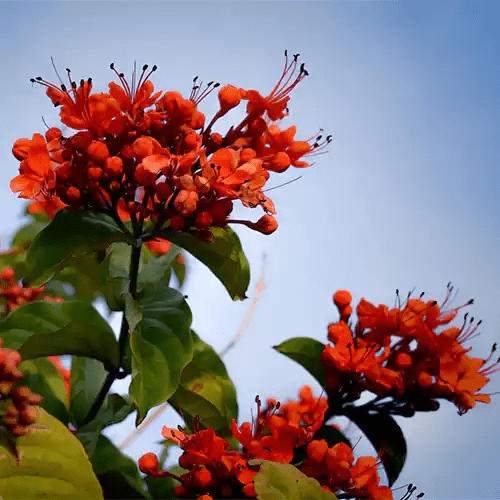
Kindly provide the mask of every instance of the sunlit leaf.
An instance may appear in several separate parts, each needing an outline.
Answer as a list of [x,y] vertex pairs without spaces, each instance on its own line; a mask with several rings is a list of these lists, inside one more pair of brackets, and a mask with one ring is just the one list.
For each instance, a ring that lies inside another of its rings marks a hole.
[[268,461],[255,460],[251,463],[261,463],[259,472],[254,479],[254,485],[258,500],[336,500],[337,498],[333,493],[324,491],[318,481],[301,473],[297,468],[290,464],[284,464]]
[[40,408],[37,422],[31,426],[27,435],[17,439],[16,445],[19,455],[19,461],[0,442],[0,495],[3,500],[38,500],[44,498],[52,500],[66,500],[70,499],[93,500],[103,499],[101,487],[94,473],[90,462],[81,443],[61,422]]

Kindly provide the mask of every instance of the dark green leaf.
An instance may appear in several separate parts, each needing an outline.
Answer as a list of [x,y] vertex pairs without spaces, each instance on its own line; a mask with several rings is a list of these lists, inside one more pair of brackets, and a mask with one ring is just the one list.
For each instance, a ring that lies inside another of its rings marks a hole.
[[138,322],[132,332],[130,339],[130,346],[133,359],[132,366],[132,382],[129,390],[130,396],[138,410],[137,423],[141,422],[149,409],[161,403],[171,397],[179,385],[181,370],[192,360],[193,340],[190,328],[192,319],[191,312],[183,296],[177,291],[168,287],[165,283],[153,283],[142,286],[137,303],[139,310],[134,309],[133,301],[127,309],[134,312],[132,322]]
[[38,358],[36,359],[23,361],[19,366],[20,369],[24,374],[22,385],[30,387],[33,392],[43,395],[43,399],[41,406],[48,412],[60,420],[64,423],[68,423],[68,409],[69,403],[66,389],[62,375],[52,362],[46,358]]
[[[71,264],[58,273],[56,279],[64,285],[65,287],[70,289],[69,298],[80,300],[90,303],[94,302],[101,287],[100,277],[99,256],[99,252],[92,252],[85,255],[81,255],[76,259],[71,259]],[[55,279],[53,279],[46,284],[46,290],[50,290],[52,283]]]
[[249,264],[243,251],[240,240],[235,232],[229,228],[211,227],[210,231],[213,236],[213,242],[207,243],[202,241],[192,234],[183,232],[165,230],[163,236],[186,250],[208,267],[223,284],[229,293],[233,300],[241,300],[246,298],[246,293],[250,279]]
[[49,221],[42,221],[34,220],[29,223],[17,231],[13,238],[11,242],[11,247],[16,247],[29,248],[34,240],[38,235],[49,223]]
[[337,498],[333,493],[324,491],[318,481],[301,473],[297,468],[290,464],[284,464],[263,460],[255,460],[251,463],[261,463],[259,473],[255,476],[254,481],[255,490],[257,494],[257,499],[262,500],[336,500]]
[[109,439],[100,434],[92,460],[93,469],[96,474],[103,489],[105,499],[143,499],[148,498],[136,462],[122,453],[118,448],[113,445]]
[[358,426],[372,444],[377,452],[381,454],[381,459],[389,481],[389,487],[393,484],[400,474],[406,460],[407,450],[406,442],[402,431],[398,424],[390,415],[381,413],[370,412],[362,407],[348,406],[344,406],[344,412],[345,416]]
[[172,269],[177,279],[179,288],[183,286],[186,276],[186,262],[183,254],[179,254],[179,257],[174,260],[172,264]]
[[107,374],[103,364],[97,360],[91,358],[79,357],[73,356],[72,361],[70,383],[71,381],[71,387],[70,410],[71,420],[78,429],[84,424],[86,417],[105,381]]
[[101,278],[102,292],[106,300],[109,309],[113,311],[124,311],[124,295],[129,293],[129,271],[131,255],[131,247],[125,243],[115,243],[108,248],[106,256],[101,266]]
[[29,271],[27,282],[34,286],[40,286],[51,278],[54,274],[70,264],[73,259],[92,251],[102,250],[112,243],[118,241],[123,241],[133,244],[137,243],[131,234],[123,231],[111,217],[104,214],[86,211],[76,212],[65,209],[57,213],[53,221],[44,229],[39,234],[28,251],[27,260]]
[[205,427],[212,427],[218,435],[230,434],[231,418],[238,418],[238,408],[235,388],[228,375],[224,364],[212,347],[202,341],[193,331],[194,347],[193,359],[182,371],[178,389],[168,402],[180,413],[189,428],[193,430],[193,417],[198,416],[200,424]]
[[19,461],[0,442],[0,489],[2,500],[38,500],[44,498],[55,500],[77,499],[82,500],[99,500],[103,498],[102,491],[91,465],[80,442],[68,429],[64,424],[40,408],[37,422],[31,426],[27,435],[17,439],[16,445],[19,455]]
[[16,278],[21,278],[25,276],[27,271],[26,259],[27,251],[21,247],[16,249],[12,249],[5,252],[0,253],[0,270],[6,267],[11,267],[14,269]]
[[321,354],[324,349],[325,345],[318,341],[310,338],[296,337],[287,340],[277,346],[273,346],[274,349],[292,359],[305,368],[319,383],[323,387],[325,387],[324,369],[320,361]]
[[93,459],[96,447],[102,431],[107,426],[122,422],[128,415],[135,410],[129,400],[117,394],[108,394],[95,419],[90,422],[79,427],[76,434],[84,446],[89,456]]
[[25,304],[12,311],[6,319],[0,323],[0,334],[4,340],[5,347],[19,350],[24,359],[29,359],[51,355],[72,354],[91,357],[100,360],[111,370],[118,367],[118,344],[113,331],[108,324],[90,304],[77,301],[68,301],[60,303],[44,301],[39,301]]
[[[152,254],[143,260],[143,264],[140,269],[139,280],[139,285],[149,283],[155,283],[160,280],[168,284],[170,280],[171,268],[175,259],[182,249],[176,245],[172,244],[169,252],[163,255],[159,256]],[[143,247],[143,255],[147,255],[146,253],[147,247]]]
[[[175,498],[174,491],[175,487],[180,484],[178,481],[171,477],[158,477],[146,476],[145,480],[148,487],[148,491],[152,498],[160,500]],[[173,474],[180,475],[187,471],[177,466],[175,466],[167,470]]]

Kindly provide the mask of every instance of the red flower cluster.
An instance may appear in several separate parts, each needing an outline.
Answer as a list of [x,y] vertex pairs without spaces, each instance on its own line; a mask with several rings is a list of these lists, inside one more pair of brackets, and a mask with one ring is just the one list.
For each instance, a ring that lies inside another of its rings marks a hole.
[[[18,437],[28,434],[28,427],[36,421],[37,417],[37,407],[42,401],[42,397],[38,394],[34,394],[29,387],[14,385],[23,378],[23,373],[17,368],[21,361],[21,357],[18,351],[8,349],[0,347],[0,401],[2,402],[2,414],[0,422],[12,435]],[[3,344],[0,338],[0,346]]]
[[468,355],[471,348],[464,348],[462,344],[477,332],[480,322],[475,323],[472,317],[468,322],[466,313],[461,327],[449,326],[438,332],[439,328],[449,324],[463,307],[470,305],[472,301],[452,309],[444,309],[450,298],[453,287],[448,284],[448,292],[441,306],[435,301],[408,298],[404,304],[392,309],[384,305],[375,306],[363,298],[357,306],[358,323],[351,329],[349,318],[352,311],[350,293],[342,289],[334,294],[334,302],[339,310],[341,320],[328,326],[328,339],[336,345],[327,345],[320,359],[325,369],[325,377],[330,398],[351,401],[357,399],[363,390],[368,390],[380,397],[391,397],[412,411],[433,411],[439,407],[438,398],[447,399],[454,403],[461,414],[474,407],[477,401],[490,403],[490,396],[479,392],[490,379],[486,376],[500,369],[497,365],[500,361],[489,363],[496,348],[495,344],[488,359],[473,358]]
[[[198,110],[198,104],[220,84],[211,82],[203,88],[194,81],[191,93],[187,100],[177,91],[156,92],[149,78],[156,66],[149,70],[146,64],[137,82],[134,74],[131,84],[111,65],[120,83],[110,82],[108,93],[92,93],[92,79],[75,82],[67,69],[69,84],[57,86],[39,77],[31,80],[46,87],[48,96],[55,106],[61,106],[60,118],[63,124],[79,132],[64,138],[59,128],[51,128],[43,135],[35,133],[31,139],[23,138],[16,141],[12,152],[20,162],[20,174],[11,181],[11,189],[21,197],[35,200],[38,204],[50,203],[48,213],[68,205],[74,209],[102,210],[123,219],[144,220],[151,218],[159,228],[165,225],[175,230],[203,230],[210,226],[224,226],[229,222],[238,222],[268,235],[277,228],[273,202],[262,192],[271,172],[283,172],[291,166],[304,167],[310,165],[300,158],[322,149],[331,139],[320,136],[304,141],[295,141],[296,126],[281,130],[276,123],[286,116],[290,92],[307,74],[303,64],[299,65],[297,53],[290,62],[287,56],[284,70],[274,89],[265,97],[255,90],[247,90],[227,85],[218,90],[219,109],[206,126],[204,114]],[[213,124],[242,101],[247,101],[246,117],[224,135],[212,131]],[[229,219],[234,203],[238,199],[247,207],[261,206],[266,213],[257,223]]]
[[314,440],[307,445],[307,459],[297,468],[303,473],[316,479],[319,483],[333,492],[342,490],[356,499],[393,500],[392,490],[387,486],[379,486],[380,479],[377,471],[378,463],[374,457],[364,456],[359,458],[353,466],[354,456],[351,447],[344,443],[339,443],[329,448],[326,440]]
[[0,274],[0,313],[6,314],[23,304],[37,300],[39,298],[50,301],[60,302],[63,299],[47,296],[40,297],[44,291],[44,287],[36,288],[25,287],[20,285],[15,279],[15,271],[10,267],[5,267]]
[[258,473],[259,467],[248,462],[254,459],[263,459],[281,463],[293,463],[296,448],[306,446],[307,457],[297,468],[305,474],[318,480],[325,490],[334,492],[341,491],[352,497],[371,499],[393,499],[390,488],[379,486],[376,459],[362,456],[353,466],[354,459],[351,448],[345,444],[338,444],[329,448],[325,440],[313,440],[315,434],[323,424],[327,406],[326,398],[314,398],[310,387],[306,386],[300,390],[300,401],[291,401],[282,405],[269,398],[266,409],[262,409],[257,397],[257,416],[252,423],[246,422],[239,426],[232,420],[232,435],[240,444],[239,450],[229,450],[230,442],[217,435],[212,428],[200,430],[196,427],[193,435],[164,427],[162,433],[164,437],[177,442],[184,451],[178,464],[189,471],[179,476],[159,469],[158,459],[154,453],[147,453],[139,459],[140,471],[152,476],[171,476],[182,483],[175,488],[175,495],[184,498],[197,498],[201,500],[209,500],[219,498],[256,498],[253,479]]

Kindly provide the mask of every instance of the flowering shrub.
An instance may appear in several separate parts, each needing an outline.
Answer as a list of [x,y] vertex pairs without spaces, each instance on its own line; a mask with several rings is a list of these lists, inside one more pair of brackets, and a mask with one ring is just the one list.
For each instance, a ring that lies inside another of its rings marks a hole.
[[[307,385],[301,388],[298,401],[256,400],[257,412],[252,421],[239,424],[236,390],[219,355],[191,329],[192,314],[185,296],[170,284],[173,273],[180,288],[186,272],[184,250],[212,270],[234,300],[245,299],[251,273],[239,239],[229,224],[241,224],[269,236],[278,228],[274,203],[263,191],[269,178],[292,167],[305,168],[309,157],[325,149],[332,137],[318,134],[306,140],[295,140],[296,127],[280,128],[282,119],[288,116],[290,93],[308,74],[297,53],[290,59],[285,51],[285,69],[269,93],[211,82],[204,86],[195,77],[189,97],[174,91],[156,91],[150,78],[157,68],[145,66],[129,80],[111,64],[115,80],[109,83],[107,92],[94,93],[92,79],[75,82],[68,68],[66,84],[34,78],[60,112],[61,125],[16,141],[13,150],[20,172],[11,180],[11,190],[30,202],[26,212],[31,221],[13,237],[12,249],[0,255],[0,441],[0,495],[4,498],[196,498],[200,500],[223,498],[393,499],[392,487],[405,464],[406,441],[393,415],[411,417],[418,411],[436,411],[442,398],[453,402],[461,414],[490,399],[483,389],[500,362],[493,360],[494,346],[486,359],[471,357],[465,343],[476,333],[480,323],[465,317],[461,327],[449,325],[470,302],[451,309],[451,285],[442,304],[409,297],[393,309],[361,300],[354,319],[351,293],[340,289],[333,298],[341,318],[327,327],[328,345],[309,338],[292,338],[274,348],[304,366],[324,390],[318,398]],[[160,457],[148,452],[135,463],[103,435],[103,429],[135,413],[138,426],[153,407],[167,402],[184,418],[184,429],[163,428],[164,451]],[[376,456],[355,456],[353,444],[332,418],[345,416],[359,427],[376,450]],[[123,313],[118,337],[93,305],[96,299],[105,300],[108,310]],[[213,130],[220,119],[237,106],[244,107],[244,117],[222,134]],[[264,213],[256,221],[232,218],[233,206],[239,200],[246,209],[260,206]],[[207,118],[199,108],[203,100],[216,91],[219,104],[214,116]],[[182,449],[178,467],[165,467],[167,449],[175,443]],[[110,392],[113,382],[131,376],[128,397]],[[417,489],[410,484],[402,499],[408,500]],[[373,398],[361,404],[361,395]]]

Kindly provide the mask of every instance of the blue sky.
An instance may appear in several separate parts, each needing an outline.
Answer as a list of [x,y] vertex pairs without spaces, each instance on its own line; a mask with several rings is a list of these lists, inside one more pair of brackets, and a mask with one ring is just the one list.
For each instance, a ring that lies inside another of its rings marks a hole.
[[[292,93],[289,124],[297,124],[298,135],[306,139],[321,127],[334,138],[327,154],[316,157],[316,165],[271,178],[271,187],[303,175],[299,181],[269,192],[278,210],[279,231],[268,237],[237,227],[252,268],[251,295],[259,276],[264,252],[266,256],[266,287],[246,333],[224,360],[238,390],[241,419],[249,419],[255,395],[286,400],[295,396],[301,384],[310,383],[319,395],[319,388],[302,368],[271,350],[271,346],[293,336],[309,336],[325,341],[327,323],[338,319],[330,298],[337,288],[351,289],[355,303],[362,298],[392,305],[397,288],[440,300],[450,279],[460,290],[456,305],[475,297],[470,313],[483,320],[482,334],[471,342],[477,356],[485,357],[499,334],[500,260],[500,166],[499,9],[495,1],[350,1],[332,2],[162,2],[0,2],[0,117],[1,198],[4,217],[0,230],[3,248],[19,223],[23,204],[7,188],[18,167],[10,152],[14,140],[44,129],[41,116],[51,125],[57,124],[57,114],[41,88],[32,88],[29,78],[37,75],[55,80],[49,57],[62,69],[70,67],[77,78],[92,76],[97,90],[104,90],[111,77],[110,62],[129,75],[134,61],[159,65],[153,81],[158,89],[189,92],[194,75],[264,92],[271,90],[282,71],[284,49],[301,54],[311,75]],[[498,418],[500,403],[494,395],[491,405],[482,405],[460,418],[451,404],[444,403],[438,413],[400,421],[410,445],[408,461],[398,484],[414,483],[432,499],[500,499]],[[185,291],[194,315],[194,329],[218,350],[223,348],[238,329],[250,304],[233,302],[206,269],[190,260],[191,270]],[[157,448],[161,427],[180,422],[168,411],[125,451],[135,458]],[[123,426],[109,430],[114,440],[119,443],[134,426],[129,420]],[[217,109],[216,98],[203,101],[201,108],[209,115]],[[487,390],[500,391],[499,379],[494,377]],[[356,449],[367,454],[370,448],[363,439]]]

